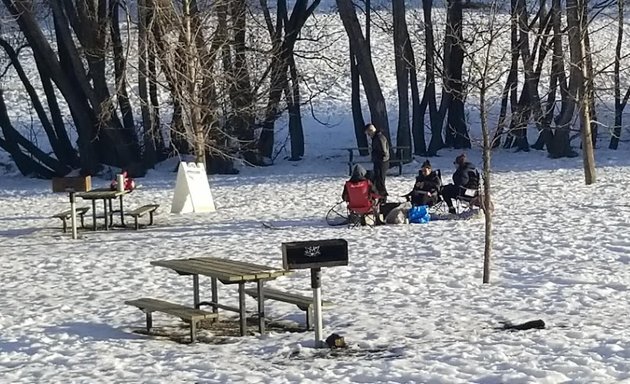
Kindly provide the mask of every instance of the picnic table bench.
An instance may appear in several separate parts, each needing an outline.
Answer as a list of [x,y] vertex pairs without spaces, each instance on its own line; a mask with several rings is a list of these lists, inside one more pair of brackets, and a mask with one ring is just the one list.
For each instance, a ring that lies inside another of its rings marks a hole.
[[[264,298],[265,294],[264,282],[291,273],[291,271],[263,265],[245,262],[212,257],[196,257],[194,258],[152,261],[150,265],[165,267],[173,270],[180,275],[193,275],[193,298],[194,308],[198,309],[201,305],[208,305],[212,307],[212,313],[218,314],[218,308],[239,312],[239,325],[241,337],[246,334],[246,317],[245,284],[252,282],[257,284],[258,306],[258,322],[260,334],[264,334],[265,328]],[[227,306],[219,303],[218,290],[218,281],[225,285],[238,284],[238,307]],[[211,277],[211,301],[200,301],[199,282],[199,275]]]
[[[292,293],[270,288],[265,288],[264,293],[264,298],[265,300],[269,299],[296,305],[300,309],[306,312],[306,330],[311,329],[313,312],[313,297],[299,294]],[[245,289],[245,293],[255,298],[258,298],[258,290],[249,288]],[[322,306],[328,306],[333,304],[328,301],[322,301]]]
[[137,231],[139,229],[139,225],[138,218],[144,216],[145,214],[149,214],[149,223],[146,225],[150,226],[153,225],[153,219],[155,211],[159,208],[159,204],[147,204],[130,211],[126,213],[128,215],[134,218],[134,227]]
[[[63,224],[63,232],[66,233],[67,231],[67,221],[71,219],[72,211],[73,210],[69,209],[56,214],[55,214],[50,217],[54,218],[58,218],[62,220]],[[81,227],[85,229],[84,216],[90,208],[88,207],[78,207],[74,210],[79,217],[81,222]]]
[[[393,156],[390,160],[390,166],[398,166],[398,176],[402,175],[402,171],[403,165],[412,161],[412,157],[410,153],[410,147],[406,146],[396,146],[391,148],[393,152]],[[349,175],[352,175],[352,170],[355,164],[362,163],[372,163],[372,160],[368,158],[366,159],[356,159],[354,155],[355,153],[359,154],[362,152],[370,151],[368,147],[346,147],[348,148],[342,148],[348,152],[348,167]],[[409,157],[399,157],[404,155],[409,153]]]
[[153,326],[152,312],[160,312],[181,318],[182,320],[190,322],[190,332],[191,342],[195,342],[197,325],[200,320],[212,318],[217,318],[218,314],[177,304],[153,298],[142,298],[138,299],[125,301],[125,304],[137,307],[143,311],[146,315],[146,328],[148,333],[150,333]]

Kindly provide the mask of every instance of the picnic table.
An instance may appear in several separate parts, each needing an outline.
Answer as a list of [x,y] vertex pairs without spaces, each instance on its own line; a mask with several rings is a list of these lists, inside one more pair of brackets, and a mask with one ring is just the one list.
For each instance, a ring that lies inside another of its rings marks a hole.
[[[402,165],[411,161],[410,147],[406,146],[396,146],[391,148],[394,153],[394,157],[390,158],[390,165],[394,165],[398,166],[398,176],[402,175]],[[360,163],[372,163],[372,160],[370,158],[366,159],[355,159],[355,152],[359,155],[362,153],[369,152],[370,148],[366,147],[347,147],[342,149],[348,151],[348,176],[352,175],[352,170],[355,164]],[[410,156],[402,158],[398,156],[404,156],[406,153]]]
[[[194,308],[198,310],[201,305],[207,305],[212,307],[212,312],[218,314],[219,308],[239,313],[240,336],[244,336],[246,331],[246,322],[245,283],[255,282],[257,284],[258,318],[259,331],[263,335],[265,331],[264,292],[264,282],[291,273],[290,271],[274,267],[214,257],[197,257],[193,258],[151,261],[151,265],[169,268],[181,275],[193,275],[193,296]],[[218,288],[217,280],[225,285],[238,284],[238,307],[227,306],[219,303]],[[209,276],[211,280],[211,301],[200,301],[199,284],[199,275]]]
[[93,230],[96,231],[97,227],[96,200],[103,200],[104,210],[105,231],[114,223],[109,223],[110,217],[113,222],[113,213],[115,212],[112,207],[112,200],[119,199],[119,210],[121,223],[124,227],[124,212],[123,197],[132,191],[126,190],[120,191],[107,188],[91,189],[90,191],[77,193],[76,196],[86,200],[91,200],[92,206]]

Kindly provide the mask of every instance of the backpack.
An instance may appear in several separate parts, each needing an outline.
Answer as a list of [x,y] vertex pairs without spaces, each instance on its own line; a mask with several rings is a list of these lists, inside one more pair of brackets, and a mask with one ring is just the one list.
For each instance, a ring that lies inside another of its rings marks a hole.
[[408,213],[408,217],[409,223],[428,223],[430,220],[430,214],[428,210],[428,206],[424,205],[414,206],[409,209]]

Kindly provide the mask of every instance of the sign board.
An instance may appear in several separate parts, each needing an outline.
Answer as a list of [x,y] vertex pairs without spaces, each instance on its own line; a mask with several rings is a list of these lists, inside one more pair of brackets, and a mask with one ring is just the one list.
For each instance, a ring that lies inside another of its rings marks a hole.
[[178,170],[175,189],[171,209],[172,213],[208,212],[212,212],[216,211],[204,165],[201,163],[192,163],[181,162]]
[[86,176],[82,177],[56,177],[52,178],[52,186],[53,192],[83,192],[88,191],[92,189],[91,182],[91,176]]
[[321,240],[294,242],[282,243],[283,265],[286,270],[296,269],[305,269],[348,265],[348,245],[346,240],[342,239],[328,239],[326,240]]

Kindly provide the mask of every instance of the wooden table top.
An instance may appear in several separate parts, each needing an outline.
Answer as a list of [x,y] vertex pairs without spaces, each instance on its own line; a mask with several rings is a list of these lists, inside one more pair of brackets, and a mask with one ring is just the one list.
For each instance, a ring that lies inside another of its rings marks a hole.
[[132,192],[128,190],[120,191],[116,190],[112,190],[108,188],[101,188],[97,189],[93,189],[89,191],[77,193],[76,196],[87,200],[110,199],[112,199]]
[[152,261],[151,265],[164,267],[172,269],[181,274],[195,274],[208,276],[216,278],[224,282],[228,282],[232,283],[272,279],[289,274],[291,271],[264,265],[225,259],[212,257],[197,257],[195,258],[164,260]]

